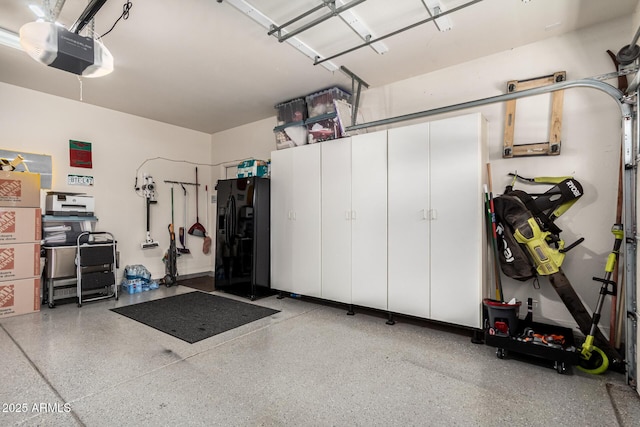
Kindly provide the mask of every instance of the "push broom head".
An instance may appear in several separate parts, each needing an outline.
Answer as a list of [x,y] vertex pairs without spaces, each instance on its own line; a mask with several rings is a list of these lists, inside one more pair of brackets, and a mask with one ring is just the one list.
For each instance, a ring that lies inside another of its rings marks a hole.
[[158,242],[153,240],[151,237],[149,232],[147,232],[146,239],[142,244],[141,242],[141,248],[144,249],[148,249],[160,246]]

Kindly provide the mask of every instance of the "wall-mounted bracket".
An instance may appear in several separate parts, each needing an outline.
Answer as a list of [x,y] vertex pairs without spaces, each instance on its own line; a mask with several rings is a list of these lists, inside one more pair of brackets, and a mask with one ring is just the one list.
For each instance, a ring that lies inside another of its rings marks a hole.
[[[549,142],[514,145],[516,102],[516,98],[506,102],[503,158],[526,156],[551,155],[559,155],[561,146],[562,109],[563,105],[564,93],[563,89],[551,93],[552,100],[549,135]],[[515,80],[507,82],[507,93],[513,93],[519,91],[536,88],[566,81],[566,71],[561,71],[548,76],[519,81]]]
[[357,115],[358,111],[362,86],[369,88],[368,84],[344,66],[340,66],[340,70],[347,75],[352,78],[352,92],[353,96],[352,105],[352,125],[356,124]]

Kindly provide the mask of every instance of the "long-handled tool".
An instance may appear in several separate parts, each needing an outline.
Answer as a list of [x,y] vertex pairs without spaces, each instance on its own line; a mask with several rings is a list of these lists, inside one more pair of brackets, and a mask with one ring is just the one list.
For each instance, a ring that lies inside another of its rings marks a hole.
[[[602,283],[596,307],[593,313],[591,327],[585,341],[578,351],[580,356],[578,368],[585,372],[592,374],[600,374],[605,372],[609,366],[609,359],[603,350],[594,345],[594,341],[602,309],[606,295],[610,295],[615,296],[617,292],[616,287],[616,282],[611,279],[619,257],[619,251],[624,237],[624,233],[622,224],[614,224],[611,230],[615,238],[613,249],[608,256],[605,268],[605,274],[604,278],[593,277],[594,280]],[[608,290],[611,284],[612,290]]]
[[198,198],[199,200],[198,191],[199,186],[198,181],[198,171],[197,167],[195,168],[196,174],[196,223],[194,223],[188,231],[189,234],[200,237],[205,237],[206,233],[206,229],[199,221],[199,213]]
[[171,191],[171,200],[172,212],[171,210],[172,217],[171,224],[169,224],[168,228],[170,239],[170,246],[164,259],[166,273],[164,277],[164,283],[168,288],[177,283],[177,255],[176,242],[174,228],[174,192],[172,186]]
[[[205,235],[203,243],[203,253],[205,254],[209,254],[212,242],[212,241],[211,237],[207,234],[205,232]],[[210,197],[209,199],[208,185],[206,185],[205,188],[207,199],[206,207],[206,211],[207,219],[206,217],[207,228],[209,228],[209,205],[211,202]]]
[[181,254],[191,254],[190,250],[186,246],[186,235],[185,233],[187,221],[187,191],[184,185],[180,184],[183,190],[184,200],[184,217],[183,219],[184,223],[184,227],[179,227],[179,237],[180,243],[182,247],[177,249]]
[[496,286],[496,300],[503,302],[503,292],[499,264],[499,257],[497,241],[497,234],[495,208],[493,199],[491,169],[490,163],[487,163],[488,185],[488,195],[486,196],[488,203],[489,210],[488,212],[491,222],[491,239],[494,261],[494,270]]

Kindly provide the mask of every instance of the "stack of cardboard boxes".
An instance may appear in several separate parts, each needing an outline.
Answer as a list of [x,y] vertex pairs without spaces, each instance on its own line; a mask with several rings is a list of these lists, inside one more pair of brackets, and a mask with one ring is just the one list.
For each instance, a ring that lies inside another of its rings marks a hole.
[[40,265],[41,221],[40,196],[40,175],[26,172],[0,171],[0,319],[16,315],[40,311],[41,272]]

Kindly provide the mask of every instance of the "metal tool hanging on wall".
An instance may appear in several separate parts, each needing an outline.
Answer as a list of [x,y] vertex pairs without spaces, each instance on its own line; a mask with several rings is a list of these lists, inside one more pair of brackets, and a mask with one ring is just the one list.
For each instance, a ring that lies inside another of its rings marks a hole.
[[145,174],[143,176],[143,184],[141,188],[143,192],[145,198],[146,210],[146,236],[145,241],[141,243],[141,249],[148,249],[160,246],[159,243],[153,239],[150,234],[150,208],[151,204],[156,204],[157,202],[156,198],[155,183],[152,176]]

